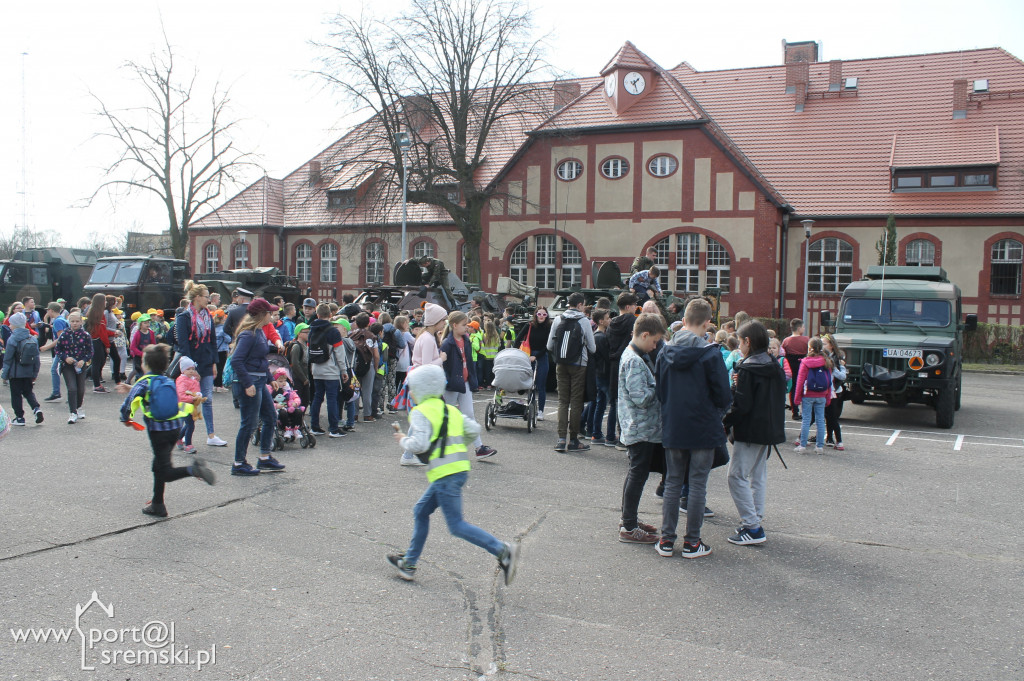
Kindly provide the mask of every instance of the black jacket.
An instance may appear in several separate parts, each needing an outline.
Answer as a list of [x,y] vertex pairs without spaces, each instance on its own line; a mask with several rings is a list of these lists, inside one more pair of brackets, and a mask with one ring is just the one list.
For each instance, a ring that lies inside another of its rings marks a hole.
[[192,313],[187,310],[176,316],[173,331],[176,343],[176,350],[183,355],[191,358],[196,364],[196,368],[201,377],[213,375],[214,367],[218,361],[218,356],[215,323],[209,318],[210,330],[205,339],[198,338],[193,334]]
[[718,345],[712,345],[683,329],[674,336],[672,341],[660,350],[657,361],[657,395],[661,403],[662,415],[663,445],[667,449],[713,449],[726,442],[725,432],[722,426],[722,413],[732,402],[728,374]]
[[595,344],[596,348],[593,360],[590,364],[594,367],[596,377],[603,380],[607,380],[609,376],[609,345],[606,332],[596,331],[594,335]]
[[727,428],[731,428],[735,441],[765,445],[779,444],[786,441],[785,418],[786,377],[780,365],[768,353],[760,353],[745,359],[736,366],[737,376],[732,405],[723,420]]
[[623,352],[632,339],[636,316],[632,314],[620,314],[611,320],[606,334],[609,347],[609,358],[612,363],[609,372],[615,376],[618,372],[617,368]]

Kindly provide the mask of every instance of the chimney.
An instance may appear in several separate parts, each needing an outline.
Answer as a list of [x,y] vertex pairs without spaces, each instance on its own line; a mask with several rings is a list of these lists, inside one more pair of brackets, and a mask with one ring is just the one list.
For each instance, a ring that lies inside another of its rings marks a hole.
[[828,90],[831,92],[837,92],[842,90],[843,79],[842,78],[842,60],[833,60],[830,62],[829,79],[829,85]]
[[803,112],[805,103],[807,96],[807,82],[798,82],[795,87],[795,112]]
[[804,91],[806,94],[806,87],[809,81],[809,62],[792,62],[786,65],[786,92],[791,94],[796,92],[796,88],[799,83],[803,83],[805,87]]
[[819,44],[815,41],[804,41],[789,43],[785,40],[782,41],[783,50],[784,64],[788,64],[798,62],[817,62],[819,59]]
[[315,186],[321,182],[321,165],[320,161],[309,161],[309,176],[308,181],[310,186]]
[[558,112],[580,95],[580,84],[576,81],[556,81],[553,85],[553,111]]
[[967,117],[968,87],[968,80],[964,79],[956,79],[953,83],[953,119],[963,119]]

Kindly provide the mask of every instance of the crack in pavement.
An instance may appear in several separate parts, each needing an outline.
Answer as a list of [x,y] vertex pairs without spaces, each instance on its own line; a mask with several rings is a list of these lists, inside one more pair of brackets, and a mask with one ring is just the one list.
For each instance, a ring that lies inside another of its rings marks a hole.
[[964,559],[985,561],[999,563],[1019,563],[1023,560],[1018,557],[981,554],[975,554],[950,550],[945,548],[941,549],[911,547],[864,540],[843,539],[830,535],[817,535],[775,530],[773,534],[805,539],[842,544],[848,544],[872,547],[885,548],[923,555],[936,555],[953,556]]

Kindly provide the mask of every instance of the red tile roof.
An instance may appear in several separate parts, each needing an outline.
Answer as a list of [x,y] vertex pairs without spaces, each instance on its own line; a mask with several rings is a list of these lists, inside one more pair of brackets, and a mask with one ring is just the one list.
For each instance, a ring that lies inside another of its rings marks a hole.
[[616,68],[622,68],[629,69],[633,68],[644,69],[660,69],[660,67],[644,54],[640,51],[628,40],[612,59],[606,65],[600,72],[601,77],[605,75],[610,71]]

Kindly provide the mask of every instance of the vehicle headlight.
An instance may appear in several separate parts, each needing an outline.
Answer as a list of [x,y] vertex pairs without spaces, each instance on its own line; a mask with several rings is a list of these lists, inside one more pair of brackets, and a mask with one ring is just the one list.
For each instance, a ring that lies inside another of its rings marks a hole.
[[925,357],[925,361],[928,366],[932,367],[936,366],[941,363],[942,359],[942,355],[938,353],[928,353]]

